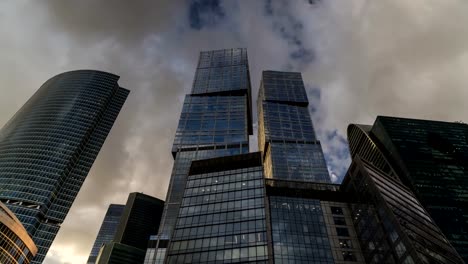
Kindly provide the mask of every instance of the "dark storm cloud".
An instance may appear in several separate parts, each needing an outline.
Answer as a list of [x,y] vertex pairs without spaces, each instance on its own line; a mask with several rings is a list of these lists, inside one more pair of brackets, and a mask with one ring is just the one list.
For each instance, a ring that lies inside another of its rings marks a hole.
[[[104,70],[120,75],[119,85],[130,89],[131,93],[57,237],[46,263],[84,263],[102,219],[109,203],[124,203],[129,192],[141,191],[164,199],[172,166],[171,146],[184,95],[189,92],[199,51],[235,47],[248,47],[254,101],[257,95],[261,70],[301,70],[308,91],[315,128],[324,148],[333,179],[339,181],[349,163],[345,141],[346,125],[351,122],[371,124],[377,114],[452,120],[464,120],[468,113],[465,103],[468,94],[466,74],[468,67],[468,3],[463,0],[393,0],[371,1],[362,0],[336,1],[275,0],[241,1],[178,1],[128,0],[95,1],[91,0],[69,1],[52,0],[44,1],[0,1],[0,49],[0,81],[3,89],[0,98],[0,122],[4,124],[41,84],[54,75],[64,71],[85,68]],[[256,139],[252,137],[252,147]]]
[[[303,32],[304,25],[302,19],[304,18],[297,17],[295,13],[290,8],[298,3],[285,0],[271,1],[273,0],[267,0],[265,4],[265,11],[267,16],[271,17],[273,21],[272,26],[273,30],[287,42],[292,49],[289,53],[291,59],[300,63],[300,66],[305,66],[313,62],[314,56],[314,51],[309,47],[305,47],[303,44],[302,39],[304,39]],[[293,65],[288,65],[288,68],[294,69]]]
[[171,18],[171,14],[185,8],[187,2],[182,0],[161,1],[143,0],[133,1],[130,5],[127,0],[101,1],[88,0],[74,1],[49,0],[44,3],[50,16],[50,26],[67,33],[76,41],[83,42],[93,41],[98,39],[113,38],[117,39],[121,44],[128,45],[136,45],[150,34],[166,30],[174,22]]
[[190,26],[194,29],[199,30],[205,27],[215,26],[219,21],[225,17],[225,13],[223,9],[220,4],[220,0],[195,0],[190,2],[189,13]]

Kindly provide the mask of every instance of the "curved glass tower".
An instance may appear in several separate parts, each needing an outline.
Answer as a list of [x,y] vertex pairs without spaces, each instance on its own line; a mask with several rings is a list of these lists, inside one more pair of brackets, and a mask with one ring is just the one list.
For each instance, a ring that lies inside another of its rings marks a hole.
[[128,95],[129,91],[120,87],[117,82],[119,77],[109,73],[90,70],[80,70],[60,74],[48,80],[39,89],[0,131],[0,201],[4,202],[18,217],[38,247],[38,253],[31,263],[42,263],[44,258],[86,177],[116,118]]

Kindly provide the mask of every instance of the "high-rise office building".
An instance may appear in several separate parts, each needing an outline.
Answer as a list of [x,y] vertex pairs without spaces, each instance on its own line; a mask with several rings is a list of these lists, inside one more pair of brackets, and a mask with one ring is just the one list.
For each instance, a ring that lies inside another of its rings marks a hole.
[[0,132],[0,200],[15,213],[33,239],[38,248],[38,253],[31,263],[41,263],[44,258],[103,144],[128,95],[129,91],[117,85],[118,76],[108,73],[90,70],[80,70],[60,74],[48,80],[5,125]]
[[270,242],[269,251],[271,255],[271,263],[320,263],[324,264],[365,263],[361,250],[359,240],[351,216],[351,197],[341,190],[338,184],[280,180],[274,179],[266,179],[266,189],[268,208],[267,214],[268,238]]
[[264,196],[265,192],[262,161],[260,152],[222,157],[204,160],[193,161],[189,173],[176,226],[167,252],[167,263],[267,263],[268,258]]
[[[467,263],[468,261],[468,135],[468,125],[463,123],[434,121],[378,116],[373,126],[350,125],[348,129],[348,136],[350,143],[351,156],[358,155],[372,162],[374,166],[384,171],[392,171],[407,186],[412,190],[438,226]],[[376,153],[380,160],[385,162],[377,162],[365,153]],[[367,146],[373,146],[370,151],[361,144],[361,140],[367,141]]]
[[361,159],[356,154],[341,187],[352,201],[350,205],[351,211],[351,219],[354,224],[359,239],[366,263],[396,263],[400,264],[419,263],[462,264],[463,260],[449,242],[410,189],[403,184],[399,179],[387,174],[370,163]]
[[37,248],[33,241],[17,217],[2,203],[0,203],[0,263],[14,263],[29,264],[37,252]]
[[163,211],[164,205],[164,201],[151,196],[136,192],[130,194],[124,208],[112,242],[106,244],[101,248],[97,258],[96,263],[101,264],[142,264],[144,260],[148,239],[157,232]]
[[264,160],[265,174],[267,178],[304,181],[321,182],[328,183],[330,179],[320,143],[315,134],[308,107],[309,103],[303,81],[300,73],[292,72],[264,71],[262,77],[257,103],[258,107],[258,118],[259,122],[258,137],[259,150],[264,153]]
[[263,153],[263,163],[266,180],[266,195],[268,207],[268,227],[270,259],[274,263],[345,263],[349,261],[364,263],[355,231],[350,216],[349,202],[339,190],[339,185],[331,184],[320,142],[316,137],[308,107],[309,103],[304,84],[300,73],[292,72],[264,71],[262,77],[257,103],[258,107],[259,124],[258,137],[259,148]]
[[87,264],[95,264],[101,246],[112,241],[114,237],[125,206],[117,204],[110,204],[102,222],[102,223],[92,248],[90,255],[88,259]]
[[246,49],[227,49],[202,52],[201,51],[191,93],[186,95],[183,106],[172,150],[174,161],[173,169],[169,185],[163,217],[158,236],[153,236],[150,241],[146,259],[147,263],[153,263],[155,257],[161,262],[165,255],[167,242],[170,238],[174,229],[181,202],[183,198],[188,173],[192,161],[202,159],[246,153],[249,151],[249,135],[252,134],[251,91],[249,71]]

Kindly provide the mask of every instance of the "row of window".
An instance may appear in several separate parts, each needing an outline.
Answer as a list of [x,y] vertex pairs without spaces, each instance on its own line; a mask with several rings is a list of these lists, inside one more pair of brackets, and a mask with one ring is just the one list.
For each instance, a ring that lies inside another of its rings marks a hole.
[[[193,192],[189,192],[190,189],[187,189],[187,194],[192,193],[199,193],[204,194],[204,192],[215,192],[219,191],[240,190],[245,189],[251,187],[258,187],[263,185],[263,179],[256,177],[249,177],[249,174],[242,175],[236,174],[238,175],[227,176],[223,176],[210,178],[206,178],[190,180],[187,183],[187,188],[197,188],[198,187],[200,191],[194,190]],[[255,174],[260,175],[258,172]],[[253,172],[251,175],[255,175]]]
[[264,205],[264,201],[263,196],[259,198],[248,199],[242,200],[232,201],[221,203],[215,203],[199,205],[192,206],[188,207],[184,207],[180,209],[180,216],[203,214],[221,212],[243,209],[248,209],[260,207]]
[[248,246],[264,245],[267,241],[265,232],[257,232],[255,233],[247,233],[207,238],[198,239],[177,241],[171,242],[170,247],[171,253],[186,251],[192,251],[209,250],[221,248],[243,247]]
[[250,220],[256,218],[265,218],[265,213],[264,208],[257,208],[253,209],[234,211],[226,212],[195,216],[183,217],[178,217],[177,227],[184,227],[194,225],[203,225],[209,223],[217,224],[221,222],[230,222],[244,220]]
[[[251,198],[258,197],[263,197],[263,189],[258,189],[253,189],[238,191],[231,191],[229,192],[225,191],[221,193],[214,194],[210,194],[199,196],[195,196],[188,198],[184,199],[182,206],[188,206],[201,204],[213,202],[226,202],[232,200],[238,200]],[[263,182],[262,180],[258,180],[254,181],[244,182],[239,182],[239,184],[246,186],[241,186],[246,189],[261,186]],[[257,181],[261,183],[257,186],[253,186]],[[224,185],[229,187],[230,184]],[[237,186],[236,186],[236,188],[242,188]]]
[[242,263],[251,262],[259,264],[264,264],[267,262],[262,262],[267,259],[267,251],[266,246],[258,246],[254,247],[250,247],[229,249],[214,251],[196,253],[186,254],[182,254],[168,257],[168,264],[183,263]]

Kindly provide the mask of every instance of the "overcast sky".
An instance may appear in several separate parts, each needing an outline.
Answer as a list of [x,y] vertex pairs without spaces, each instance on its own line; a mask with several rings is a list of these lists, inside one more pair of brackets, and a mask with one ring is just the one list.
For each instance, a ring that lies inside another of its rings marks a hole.
[[0,124],[4,124],[47,79],[61,72],[83,68],[107,71],[120,75],[120,85],[132,91],[46,258],[45,264],[67,263],[82,264],[86,261],[105,212],[109,203],[125,203],[129,192],[139,191],[164,199],[173,162],[170,151],[181,108],[184,94],[189,93],[199,51],[235,47],[247,47],[254,101],[257,95],[261,70],[282,70],[301,71],[308,90],[315,129],[322,143],[333,180],[340,182],[350,162],[346,147],[346,128],[349,123],[372,123],[377,115],[386,115],[455,121],[468,121],[468,108],[465,103],[468,97],[468,0],[301,0],[179,1],[78,0],[74,1],[52,0],[0,0]]

